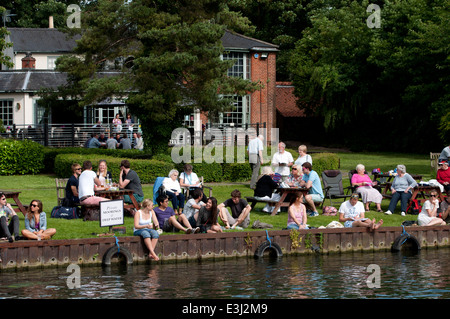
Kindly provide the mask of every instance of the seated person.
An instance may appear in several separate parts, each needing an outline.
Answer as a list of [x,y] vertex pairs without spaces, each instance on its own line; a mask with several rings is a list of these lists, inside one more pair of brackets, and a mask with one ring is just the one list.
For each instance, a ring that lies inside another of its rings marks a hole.
[[193,228],[196,227],[198,216],[198,212],[201,207],[205,205],[205,203],[201,200],[204,195],[201,189],[197,188],[192,192],[192,198],[189,199],[186,203],[184,208],[183,213],[186,217]]
[[[19,229],[19,218],[15,211],[14,211],[12,207],[7,201],[6,197],[4,193],[0,192],[0,237],[6,237],[11,244],[15,239],[16,241],[21,239]],[[15,234],[14,235],[14,240],[13,238],[11,233]]]
[[120,141],[120,143],[119,148],[124,149],[131,149],[132,143],[131,139],[129,138],[128,137],[126,132],[125,134],[124,132],[123,137]]
[[202,185],[196,173],[193,172],[193,168],[191,164],[185,164],[184,167],[184,172],[181,173],[179,177],[179,181],[180,187],[184,188],[188,188],[190,192],[191,192],[196,189],[200,188],[202,191],[202,199],[201,197],[202,202],[206,202],[208,198],[204,194],[202,189]]
[[185,197],[181,190],[180,184],[177,179],[179,174],[178,170],[172,169],[169,173],[169,177],[164,179],[162,184],[167,195],[171,201],[173,208],[177,214],[177,215],[181,215],[184,207]]
[[78,163],[74,163],[71,168],[73,174],[72,174],[67,182],[65,189],[65,195],[66,203],[64,203],[64,206],[70,206],[70,207],[78,205],[80,202],[78,195],[78,189],[79,181],[78,179],[81,173],[82,168],[81,167]]
[[151,199],[147,199],[142,202],[142,207],[134,216],[134,230],[133,235],[142,237],[145,245],[150,252],[149,256],[156,261],[160,260],[159,259],[154,250],[158,241],[159,233],[155,230],[159,228],[158,221],[155,214],[153,210],[153,203]]
[[306,207],[303,203],[303,192],[299,192],[292,196],[290,202],[288,209],[288,214],[287,229],[295,229],[297,230],[302,229],[308,229],[308,226],[306,225],[307,221]]
[[276,199],[273,198],[274,192],[278,186],[278,183],[273,180],[274,172],[270,166],[263,166],[261,175],[258,179],[254,192],[254,197],[271,199],[276,200],[280,198],[277,193]]
[[358,173],[353,174],[351,181],[351,186],[357,186],[357,192],[361,194],[362,200],[365,205],[366,211],[369,211],[369,206],[371,202],[376,202],[377,212],[382,212],[381,207],[382,196],[380,192],[376,189],[372,187],[372,181],[369,176],[365,172],[365,166],[359,163],[356,167],[356,172]]
[[443,160],[439,162],[439,168],[437,171],[437,176],[436,178],[439,183],[443,186],[447,196],[450,196],[450,174],[449,165],[447,161]]
[[291,173],[288,177],[286,181],[287,184],[291,187],[299,187],[303,176],[302,172],[301,167],[300,165],[295,164],[292,166],[292,170]]
[[107,163],[106,160],[100,160],[98,165],[97,176],[99,179],[101,183],[101,185],[104,185],[104,187],[107,183],[107,179],[109,179],[109,182],[112,183],[112,175],[110,171],[108,171]]
[[[273,180],[275,174],[270,166],[262,166],[262,173],[258,180],[257,179],[256,186],[254,192],[254,197],[263,200],[267,200],[280,201],[280,194],[273,192],[278,188],[278,183]],[[273,211],[274,207],[267,204],[262,211],[271,213]]]
[[[231,192],[231,198],[226,200],[217,207],[219,211],[219,215],[222,221],[226,225],[225,228],[227,229],[231,228],[233,229],[238,226],[242,228],[248,228],[250,221],[250,216],[251,206],[247,202],[247,201],[241,198],[241,192],[236,189]],[[226,207],[230,207],[232,213],[231,215]]]
[[[138,203],[142,203],[144,196],[140,179],[138,175],[134,170],[130,169],[130,162],[127,160],[122,160],[120,165],[119,186],[120,188],[129,189],[133,191],[133,196]],[[124,202],[131,204],[132,201],[129,195],[124,195]]]
[[28,239],[37,240],[45,240],[50,239],[56,232],[55,228],[47,228],[47,222],[46,213],[42,211],[43,207],[41,200],[32,200],[28,208],[27,213],[25,217],[25,228],[22,232],[22,235]]
[[377,224],[375,218],[371,221],[369,218],[365,218],[365,211],[363,203],[359,201],[359,193],[353,193],[350,199],[341,204],[339,210],[339,221],[344,223],[344,227],[366,227],[372,230],[378,229],[383,223],[382,218]]
[[99,205],[100,202],[110,200],[99,196],[95,196],[95,188],[100,189],[101,184],[96,174],[92,169],[92,165],[91,161],[84,161],[83,166],[84,170],[79,177],[78,194],[80,200],[80,204],[85,205]]
[[201,232],[212,233],[222,232],[222,229],[218,222],[219,208],[218,210],[217,202],[216,198],[210,197],[207,201],[206,205],[202,206],[199,211],[197,222],[197,226]]
[[450,196],[446,196],[448,197],[444,197],[444,199],[440,204],[440,206],[438,210],[439,216],[441,218],[445,221],[448,222],[450,222]]
[[418,216],[417,220],[419,226],[447,225],[444,219],[437,217],[437,213],[439,206],[439,201],[437,197],[437,192],[433,189],[430,193],[430,198],[423,203],[422,209]]
[[401,215],[405,217],[408,202],[412,195],[412,189],[417,186],[417,182],[406,172],[406,167],[401,164],[397,166],[397,174],[394,179],[391,187],[392,197],[388,209],[385,214],[389,215],[393,213],[396,206],[399,200],[401,201]]
[[319,175],[313,169],[312,171],[312,166],[310,162],[306,162],[302,164],[303,176],[302,180],[300,184],[301,187],[305,187],[310,190],[306,196],[305,195],[304,201],[313,209],[313,213],[310,214],[310,217],[314,217],[319,215],[315,206],[315,203],[321,203],[324,198],[322,187]]
[[184,231],[187,234],[199,232],[199,228],[193,229],[188,220],[184,214],[177,216],[172,208],[168,206],[169,201],[168,196],[164,195],[160,195],[157,199],[158,207],[154,208],[154,211],[156,215],[160,229],[161,229],[165,232],[174,232],[178,230]]

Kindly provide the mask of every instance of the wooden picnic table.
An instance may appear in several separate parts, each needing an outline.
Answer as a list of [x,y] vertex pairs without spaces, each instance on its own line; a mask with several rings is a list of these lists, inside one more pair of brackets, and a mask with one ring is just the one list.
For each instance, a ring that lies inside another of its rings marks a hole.
[[127,195],[131,198],[132,204],[124,204],[125,209],[126,208],[134,208],[137,210],[141,209],[140,208],[140,204],[138,203],[133,195],[133,190],[127,189],[110,189],[106,190],[95,190],[95,195],[97,196],[112,199],[110,200],[123,199],[123,195]]
[[271,214],[271,216],[272,216],[276,215],[279,208],[282,207],[287,207],[289,206],[289,202],[285,201],[287,197],[289,194],[293,194],[298,192],[302,192],[304,196],[308,193],[309,189],[304,187],[291,187],[287,188],[277,188],[277,191],[280,195],[280,199],[279,201],[267,200],[262,200],[258,198],[252,197],[246,197],[246,200],[251,203],[252,210],[258,202],[265,203],[269,204],[270,206],[274,206],[274,208]]
[[[382,190],[381,193],[384,197],[392,197],[389,195],[387,195],[387,191],[390,190],[392,183],[393,177],[394,179],[396,175],[392,175],[388,173],[382,173],[384,174],[376,173],[371,174],[374,176],[373,179],[374,183],[376,181],[380,182],[380,186]],[[423,175],[414,174],[410,174],[410,176],[418,182],[422,181]],[[383,182],[381,182],[381,179],[387,179]]]
[[19,194],[22,192],[16,191],[2,191],[0,190],[5,196],[8,200],[8,198],[12,198],[14,201],[16,203],[11,205],[13,206],[17,206],[17,208],[14,208],[14,211],[17,212],[22,212],[24,216],[26,215],[27,211],[26,207],[23,205],[19,199]]

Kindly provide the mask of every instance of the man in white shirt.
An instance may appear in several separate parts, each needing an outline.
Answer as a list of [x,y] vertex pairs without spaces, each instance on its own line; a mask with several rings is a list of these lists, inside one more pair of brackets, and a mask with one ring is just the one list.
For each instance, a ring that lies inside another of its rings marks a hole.
[[91,161],[84,161],[83,166],[84,170],[79,177],[78,192],[79,197],[80,201],[80,204],[85,205],[99,205],[99,202],[109,200],[109,199],[101,197],[95,196],[94,188],[97,186],[97,189],[101,190],[101,183],[96,174],[92,169],[92,165]]
[[250,141],[247,150],[249,154],[249,161],[252,171],[252,175],[250,185],[251,190],[256,188],[256,184],[258,177],[261,164],[263,164],[263,157],[262,152],[264,148],[263,143],[264,138],[263,135],[259,135]]
[[273,156],[272,161],[272,165],[274,168],[274,173],[278,173],[282,176],[283,182],[289,176],[290,172],[290,167],[294,164],[294,160],[291,153],[290,152],[286,152],[285,149],[286,145],[282,142],[281,141],[278,145],[278,152],[276,152]]
[[374,217],[371,221],[369,218],[365,218],[365,209],[363,203],[359,201],[359,193],[353,193],[350,199],[342,203],[339,209],[339,221],[344,223],[344,227],[367,227],[371,230],[378,229],[383,223],[382,218],[377,224]]
[[134,148],[142,151],[144,147],[144,142],[142,137],[140,133],[134,133],[133,136],[135,141],[135,145]]

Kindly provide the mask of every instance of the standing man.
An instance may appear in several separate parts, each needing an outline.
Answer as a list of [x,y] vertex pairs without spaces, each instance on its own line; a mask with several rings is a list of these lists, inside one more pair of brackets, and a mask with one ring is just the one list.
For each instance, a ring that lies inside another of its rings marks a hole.
[[140,133],[134,133],[133,135],[135,143],[135,144],[134,148],[142,151],[144,148],[144,142],[142,137]]
[[[231,198],[218,205],[217,209],[219,210],[219,216],[225,224],[226,229],[233,229],[237,227],[248,228],[250,221],[250,216],[251,206],[247,202],[247,201],[241,198],[241,192],[236,189],[231,192]],[[231,215],[226,207],[230,207],[232,213]]]
[[286,147],[285,143],[281,142],[278,145],[278,152],[276,152],[273,156],[272,161],[272,165],[274,168],[274,173],[279,173],[282,177],[283,181],[287,179],[290,173],[290,167],[294,164],[294,160],[291,153],[285,151],[285,147]]
[[[144,196],[140,179],[136,172],[130,168],[130,162],[127,160],[122,160],[120,166],[119,187],[121,188],[133,190],[133,195],[137,202],[139,203],[143,202]],[[132,203],[131,199],[128,195],[124,195],[124,203]]]
[[250,189],[255,189],[258,176],[259,176],[260,167],[263,163],[263,157],[262,153],[263,149],[263,142],[264,138],[262,134],[250,140],[247,150],[249,154],[249,160],[250,166],[252,170],[252,175],[250,185]]
[[94,188],[100,189],[101,183],[96,174],[92,169],[92,165],[91,161],[83,161],[83,167],[84,171],[81,174],[78,179],[78,193],[80,204],[85,205],[98,205],[102,201],[110,200],[109,199],[97,196],[95,196],[95,192]]
[[309,193],[304,197],[304,201],[313,209],[313,213],[310,214],[310,217],[314,217],[319,215],[315,206],[315,202],[322,202],[324,198],[323,192],[319,175],[313,169],[312,171],[312,166],[310,162],[306,162],[302,164],[303,177],[300,183],[300,187],[305,187],[309,189]]

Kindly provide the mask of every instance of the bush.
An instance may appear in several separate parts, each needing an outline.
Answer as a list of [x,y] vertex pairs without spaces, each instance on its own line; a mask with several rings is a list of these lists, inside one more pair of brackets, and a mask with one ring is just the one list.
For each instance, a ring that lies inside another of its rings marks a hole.
[[333,153],[317,153],[311,155],[313,160],[313,170],[316,171],[321,177],[321,173],[325,170],[338,170],[340,167],[340,159],[338,155]]
[[0,174],[3,175],[26,174],[39,174],[44,168],[44,157],[43,146],[35,142],[27,140],[0,139]]
[[[108,169],[111,173],[113,177],[113,181],[117,183],[120,173],[120,163],[123,158],[120,158],[108,156],[72,154],[61,154],[56,156],[55,161],[55,172],[58,177],[62,178],[66,178],[72,175],[71,166],[74,163],[78,163],[82,165],[84,161],[89,160],[92,162],[93,170],[97,170],[99,161],[103,159],[107,161]],[[154,182],[158,176],[167,176],[170,170],[176,166],[173,163],[154,160],[129,159],[131,164],[131,169],[136,171],[142,183],[154,183]]]

